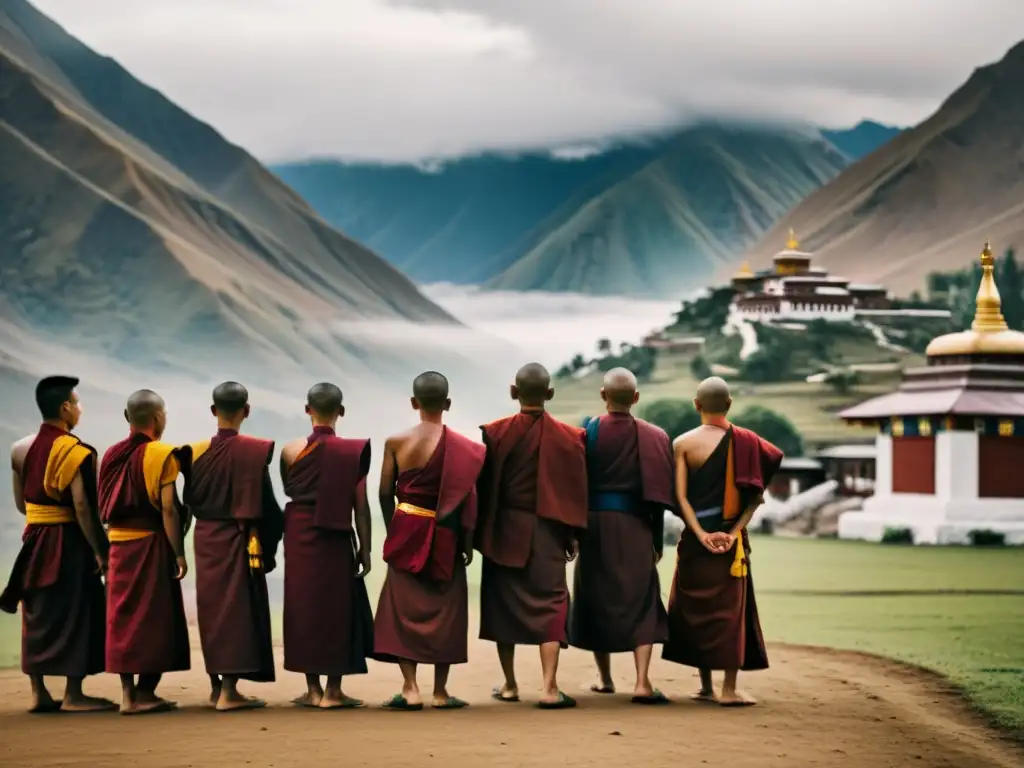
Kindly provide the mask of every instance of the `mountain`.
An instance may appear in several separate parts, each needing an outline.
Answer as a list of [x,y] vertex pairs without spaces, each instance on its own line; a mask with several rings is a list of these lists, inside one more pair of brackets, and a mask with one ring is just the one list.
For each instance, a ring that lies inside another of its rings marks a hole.
[[865,119],[852,128],[831,130],[822,128],[822,135],[844,154],[852,160],[858,160],[870,154],[887,143],[901,133],[904,129],[885,125]]
[[791,227],[797,232],[805,249],[813,251],[816,262],[853,280],[884,284],[900,294],[924,287],[928,273],[961,268],[975,258],[987,238],[998,253],[1009,246],[1024,249],[1024,41],[1011,49],[1000,62],[979,68],[923,123],[898,135],[882,148],[853,164],[830,183],[812,193],[774,226],[748,253],[752,266],[768,266],[772,255],[781,248]]
[[671,297],[697,289],[806,195],[838,174],[847,164],[846,158],[816,131],[702,125],[681,132],[647,165],[586,201],[582,206],[566,206],[529,234],[528,245],[516,261],[485,285],[493,290],[554,290],[586,293]]
[[282,358],[300,359],[306,352],[345,359],[340,336],[313,346],[303,327],[352,320],[401,320],[453,323],[453,318],[421,294],[407,278],[367,248],[332,228],[299,196],[245,152],[129,74],[113,60],[96,54],[26,2],[6,0],[0,5],[0,253],[0,304],[7,319],[16,318],[31,332],[74,332],[83,347],[141,364],[176,365],[222,359],[224,349],[238,349],[277,365]]
[[[310,202],[329,222],[367,244],[419,282],[478,284],[493,279],[536,246],[538,234],[657,161],[666,153],[675,152],[689,131],[602,147],[594,151],[562,155],[549,153],[495,154],[457,159],[432,167],[315,160],[273,166],[272,170]],[[843,154],[853,159],[873,150],[899,130],[866,121],[849,130],[823,131]]]

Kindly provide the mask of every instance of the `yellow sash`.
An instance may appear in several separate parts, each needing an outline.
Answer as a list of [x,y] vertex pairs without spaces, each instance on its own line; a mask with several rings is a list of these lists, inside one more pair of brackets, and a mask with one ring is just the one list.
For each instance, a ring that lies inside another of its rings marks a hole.
[[436,518],[436,511],[424,508],[404,502],[402,502],[397,506],[396,511],[400,511],[408,515],[421,517],[432,518]]
[[43,487],[48,496],[59,500],[64,492],[71,484],[80,469],[83,462],[91,456],[92,451],[80,443],[75,437],[68,434],[57,437],[51,447],[44,472]]
[[67,507],[35,504],[28,501],[26,505],[26,522],[31,525],[56,525],[76,522],[75,512]]
[[[726,521],[734,519],[744,511],[740,509],[741,497],[735,483],[734,435],[730,435],[726,461],[725,496],[723,503],[723,516]],[[736,539],[734,560],[730,567],[730,575],[736,578],[744,578],[748,573],[742,531]]]
[[254,528],[250,533],[247,548],[249,560],[249,565],[252,570],[257,570],[263,567],[262,558],[262,549],[257,532]]
[[153,505],[158,509],[162,508],[161,493],[163,487],[175,482],[180,471],[180,465],[173,453],[176,447],[156,440],[145,444],[142,469],[148,497]]
[[136,529],[118,528],[109,528],[107,532],[108,540],[112,543],[127,542],[139,540],[155,534],[152,531]]

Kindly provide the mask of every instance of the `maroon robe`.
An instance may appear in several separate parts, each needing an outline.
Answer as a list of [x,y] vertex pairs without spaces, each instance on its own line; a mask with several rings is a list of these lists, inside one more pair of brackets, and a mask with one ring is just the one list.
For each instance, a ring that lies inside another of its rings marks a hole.
[[481,427],[488,456],[479,482],[480,512],[474,543],[483,556],[481,590],[481,639],[507,644],[537,645],[555,641],[567,648],[567,624],[570,598],[566,579],[566,552],[573,538],[587,527],[586,457],[583,431],[560,422],[543,412],[523,412]]
[[366,660],[373,652],[373,617],[364,580],[356,578],[356,543],[351,525],[357,486],[364,482],[370,465],[370,441],[339,438],[330,427],[314,427],[306,446],[286,472],[283,485],[290,500],[284,512],[284,668],[289,671],[317,675],[346,675],[367,673]]
[[[107,577],[108,599],[107,605],[106,672],[120,674],[159,674],[190,669],[190,644],[180,581],[176,579],[176,557],[164,529],[162,510],[155,505],[151,493],[160,489],[165,462],[174,461],[172,474],[177,475],[178,462],[169,446],[155,443],[144,434],[135,434],[110,447],[104,455],[99,474],[99,499],[101,518],[108,528],[111,541]],[[158,455],[168,457],[155,468],[156,478],[147,478],[144,468],[146,453],[158,446],[163,449]],[[123,531],[139,533],[120,541],[117,534]]]
[[472,540],[477,518],[477,495],[475,485],[484,463],[485,447],[444,426],[441,439],[425,467],[402,471],[397,478],[397,498],[399,502],[435,512],[434,517],[408,515],[398,509],[390,524],[384,550],[388,571],[375,616],[375,657],[382,661],[408,660],[428,664],[458,664],[467,662],[468,624],[468,592],[465,566],[461,556],[463,541]]
[[[668,605],[669,637],[663,649],[663,659],[701,669],[754,671],[768,668],[768,659],[759,620],[749,562],[750,544],[746,529],[735,546],[743,547],[747,561],[746,574],[740,577],[732,575],[735,553],[710,553],[689,529],[684,529],[678,545],[678,557]],[[735,505],[740,515],[755,493],[762,492],[781,462],[782,453],[749,431],[737,428],[727,431],[719,444],[702,466],[688,472],[687,498],[699,516],[702,527],[709,532],[729,530],[734,525],[733,514],[726,514],[727,499],[739,490],[739,499]],[[733,468],[729,469],[730,445],[735,438],[739,444]],[[735,477],[733,490],[727,489],[729,474]],[[757,442],[753,451],[750,446],[750,437]],[[762,443],[763,451],[755,450]],[[717,510],[715,514],[700,514]]]
[[[192,462],[182,461],[186,479],[186,501],[195,519],[194,535],[197,617],[204,660],[208,674],[230,675],[257,682],[272,682],[275,678],[266,572],[274,567],[276,551],[282,535],[283,519],[273,491],[268,468],[274,449],[273,441],[239,435],[235,430],[221,429],[210,441],[191,445]],[[251,552],[257,541],[261,552]]]
[[[76,521],[56,524],[27,524],[23,536],[23,545],[16,559],[6,588],[0,598],[0,609],[14,614],[20,601],[22,612],[22,671],[29,675],[83,677],[104,671],[105,592],[92,549]],[[46,468],[56,440],[69,434],[58,428],[44,423],[26,454],[20,476],[26,504],[65,508],[73,518],[74,506],[70,485],[47,493]],[[79,442],[89,452],[79,466],[92,510],[96,510],[96,450]]]
[[588,425],[588,477],[590,510],[586,535],[581,544],[574,575],[574,590],[569,629],[569,643],[577,648],[604,653],[627,652],[646,645],[665,642],[668,633],[667,620],[654,553],[663,551],[664,510],[674,508],[674,467],[670,439],[662,429],[625,413],[608,413]]

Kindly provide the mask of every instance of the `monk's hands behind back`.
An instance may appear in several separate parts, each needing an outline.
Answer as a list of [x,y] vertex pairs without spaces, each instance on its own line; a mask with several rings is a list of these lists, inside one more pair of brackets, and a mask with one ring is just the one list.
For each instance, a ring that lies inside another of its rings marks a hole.
[[719,532],[709,533],[701,530],[697,535],[700,542],[708,551],[717,554],[722,554],[731,551],[734,538],[730,534]]

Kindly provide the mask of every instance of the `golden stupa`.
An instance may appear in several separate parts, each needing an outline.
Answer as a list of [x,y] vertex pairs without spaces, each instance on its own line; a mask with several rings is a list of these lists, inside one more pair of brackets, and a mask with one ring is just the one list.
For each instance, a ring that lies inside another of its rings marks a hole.
[[739,279],[746,278],[751,278],[755,276],[751,270],[748,262],[744,261],[737,273],[733,277]]
[[1010,330],[1001,312],[1001,300],[994,278],[994,257],[987,241],[981,254],[982,276],[976,298],[976,312],[971,330],[939,336],[931,341],[926,350],[927,357],[937,357],[979,355],[1024,355],[1024,333]]
[[786,244],[786,249],[789,250],[794,251],[798,250],[799,246],[799,242],[796,238],[794,229],[790,228],[789,231],[789,238]]

